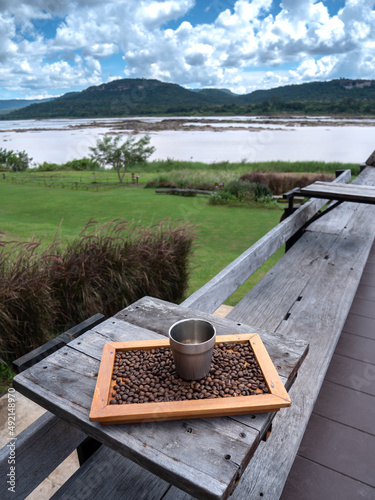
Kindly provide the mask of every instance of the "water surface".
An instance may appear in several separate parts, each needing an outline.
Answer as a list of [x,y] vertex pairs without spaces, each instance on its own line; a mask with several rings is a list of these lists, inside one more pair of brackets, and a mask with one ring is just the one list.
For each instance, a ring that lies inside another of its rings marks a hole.
[[[375,148],[375,120],[350,120],[350,125],[346,121],[322,117],[324,125],[317,125],[318,118],[275,119],[269,120],[262,117],[247,118],[243,117],[224,117],[206,118],[204,123],[196,121],[192,116],[189,122],[185,117],[186,123],[197,130],[165,130],[148,132],[151,137],[151,144],[157,148],[151,159],[168,159],[187,160],[207,162],[232,161],[268,161],[272,160],[293,161],[331,161],[361,163],[367,159]],[[97,139],[107,133],[121,133],[126,137],[127,132],[118,130],[114,125],[120,119],[85,119],[79,120],[57,119],[48,120],[0,121],[0,147],[15,150],[25,150],[37,163],[50,162],[63,163],[72,159],[81,158],[90,154],[90,147],[94,147]],[[125,119],[156,123],[166,119],[150,117]],[[207,125],[216,127],[220,131],[202,130]],[[232,130],[236,127],[242,127],[242,130]]]

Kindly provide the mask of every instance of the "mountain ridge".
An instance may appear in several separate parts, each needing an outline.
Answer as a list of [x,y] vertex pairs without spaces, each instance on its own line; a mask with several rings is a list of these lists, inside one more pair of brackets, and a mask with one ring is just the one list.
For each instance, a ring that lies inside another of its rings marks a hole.
[[84,117],[91,118],[117,117],[171,114],[208,114],[231,113],[250,114],[254,113],[265,114],[272,112],[306,112],[310,110],[320,112],[354,112],[360,108],[363,113],[375,113],[375,80],[345,79],[289,85],[266,90],[257,90],[247,94],[235,94],[225,89],[206,88],[202,89],[188,89],[174,83],[163,82],[155,79],[136,78],[138,79],[120,79],[87,88],[79,92],[70,92],[47,102],[35,103],[8,113],[1,119],[80,118]]

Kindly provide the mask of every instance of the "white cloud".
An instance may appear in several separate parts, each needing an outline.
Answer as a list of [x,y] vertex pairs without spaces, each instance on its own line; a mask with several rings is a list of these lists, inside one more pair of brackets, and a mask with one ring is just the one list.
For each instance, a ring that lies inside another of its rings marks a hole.
[[190,8],[194,6],[195,0],[166,0],[164,1],[141,1],[137,10],[142,19],[144,26],[151,29],[159,26],[171,20],[174,20],[179,18],[186,14]]
[[[35,89],[35,93],[50,92],[98,84],[103,80],[124,76],[154,78],[190,85],[226,87],[238,92],[247,92],[260,88],[319,79],[329,79],[341,77],[374,78],[375,46],[375,13],[373,0],[346,0],[345,6],[335,15],[330,15],[324,1],[308,0],[282,0],[280,13],[271,14],[272,0],[237,0],[231,10],[227,1],[219,1],[212,3],[218,15],[212,24],[192,24],[183,17],[197,4],[198,0],[63,0],[0,0],[0,84],[3,89]],[[103,74],[102,62],[118,53],[123,54],[124,66],[115,77]],[[42,28],[51,18],[58,22],[57,31],[44,38]],[[172,20],[180,24],[174,29],[164,26]]]

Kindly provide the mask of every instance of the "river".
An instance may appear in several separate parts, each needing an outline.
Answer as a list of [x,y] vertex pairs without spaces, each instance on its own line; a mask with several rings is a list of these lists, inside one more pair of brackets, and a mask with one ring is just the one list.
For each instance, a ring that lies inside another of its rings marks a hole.
[[137,124],[136,132],[141,135],[147,133],[151,136],[151,143],[156,149],[151,159],[171,159],[208,162],[231,161],[242,161],[257,162],[274,160],[291,161],[331,161],[361,163],[365,161],[375,149],[375,120],[343,120],[326,117],[314,118],[305,117],[299,118],[270,119],[263,117],[199,117],[177,118],[85,119],[78,120],[62,119],[49,120],[0,121],[0,147],[17,151],[25,150],[36,163],[51,162],[60,163],[90,155],[90,147],[95,146],[97,139],[105,134],[126,134],[133,133],[132,124]]

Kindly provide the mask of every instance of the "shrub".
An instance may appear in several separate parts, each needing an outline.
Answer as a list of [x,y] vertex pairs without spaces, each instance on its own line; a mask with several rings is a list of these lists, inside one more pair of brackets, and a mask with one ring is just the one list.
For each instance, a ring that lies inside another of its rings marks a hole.
[[252,172],[241,175],[241,180],[246,180],[251,183],[256,183],[268,187],[270,192],[276,195],[280,195],[289,191],[297,187],[304,187],[316,181],[333,181],[334,176],[330,174],[307,174],[301,175],[277,173],[265,172],[256,172]]
[[84,158],[80,159],[76,159],[65,163],[64,168],[65,170],[84,171],[92,171],[99,170],[100,166],[98,162],[93,160],[92,158]]
[[217,172],[209,170],[197,171],[185,169],[186,170],[182,170],[165,173],[159,175],[147,183],[146,187],[174,188],[191,189],[214,190],[216,184],[221,183],[227,184],[231,180],[233,179],[233,173],[221,171],[222,172]]
[[215,205],[234,204],[238,202],[238,200],[235,195],[232,194],[227,191],[223,190],[219,190],[221,191],[216,191],[211,193],[209,201],[209,203]]
[[14,242],[8,243],[0,242],[0,322],[1,326],[0,347],[1,357],[12,357],[16,358],[35,348],[50,339],[51,327],[54,323],[56,308],[57,304],[52,299],[45,272],[44,262],[37,253],[38,243],[18,243]]
[[240,179],[231,181],[225,186],[212,194],[210,198],[210,204],[226,204],[247,203],[247,204],[261,200],[263,204],[267,201],[272,201],[272,194],[267,186],[266,186],[245,180]]
[[[180,301],[187,287],[189,271],[188,260],[194,238],[193,226],[175,222],[163,221],[148,229],[123,221],[116,221],[101,226],[91,220],[76,240],[63,247],[57,243],[42,253],[37,252],[40,243],[4,243],[1,248],[0,259],[0,320],[2,327],[0,338],[0,350],[7,359],[19,357],[58,334],[98,312],[110,316],[145,295],[149,295],[173,302]],[[16,258],[10,254],[18,247]]]
[[36,170],[41,171],[63,171],[67,170],[82,171],[95,171],[101,169],[99,163],[90,158],[84,158],[80,159],[69,161],[64,164],[60,164],[44,162],[37,167]]
[[38,165],[38,167],[34,170],[45,172],[57,171],[66,169],[64,164],[60,164],[44,162],[42,164]]
[[27,170],[31,164],[32,160],[25,151],[21,151],[15,152],[11,150],[7,150],[4,148],[0,148],[0,163],[4,168],[8,169],[13,172],[21,172]]

